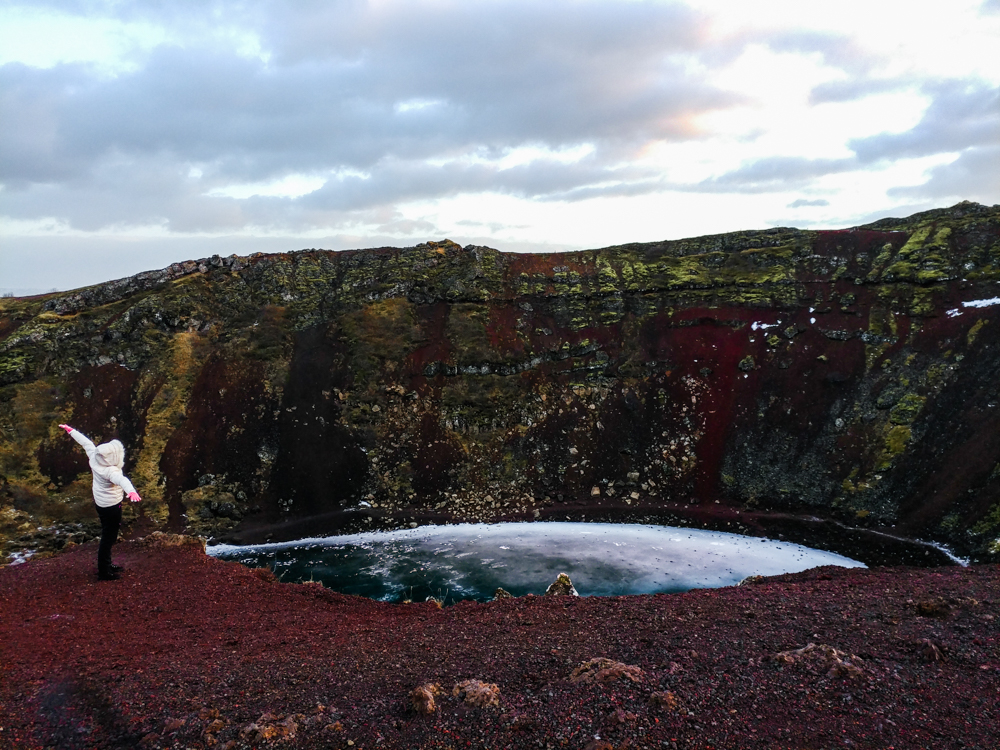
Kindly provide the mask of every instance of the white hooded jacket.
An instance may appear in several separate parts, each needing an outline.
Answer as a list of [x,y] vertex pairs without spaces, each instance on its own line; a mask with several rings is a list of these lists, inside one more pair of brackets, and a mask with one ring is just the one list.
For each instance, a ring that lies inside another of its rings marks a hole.
[[89,438],[74,429],[68,434],[83,447],[88,457],[93,476],[93,494],[95,503],[101,507],[111,507],[121,502],[124,494],[135,492],[135,488],[122,472],[124,461],[124,447],[120,441],[116,440],[96,446]]

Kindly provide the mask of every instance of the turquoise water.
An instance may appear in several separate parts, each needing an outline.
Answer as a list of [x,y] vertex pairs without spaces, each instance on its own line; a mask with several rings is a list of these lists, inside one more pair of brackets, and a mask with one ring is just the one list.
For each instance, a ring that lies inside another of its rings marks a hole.
[[542,593],[561,571],[569,574],[580,595],[615,595],[678,592],[692,589],[733,585],[749,575],[773,575],[821,566],[864,567],[862,563],[839,555],[784,542],[721,532],[658,526],[584,523],[512,523],[429,526],[408,530],[365,533],[250,546],[217,545],[207,548],[210,555],[256,567],[270,567],[285,582],[319,581],[332,590],[385,601],[424,600],[430,595],[450,603],[461,599],[488,600],[500,586],[516,596]]

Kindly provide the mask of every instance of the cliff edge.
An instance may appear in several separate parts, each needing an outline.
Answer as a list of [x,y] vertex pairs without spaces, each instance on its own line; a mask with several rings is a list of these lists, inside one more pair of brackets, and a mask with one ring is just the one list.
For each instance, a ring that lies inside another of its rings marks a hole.
[[94,528],[85,458],[55,425],[67,421],[98,440],[121,439],[127,448],[127,470],[146,500],[128,518],[136,530],[172,529],[240,542],[433,522],[550,519],[648,520],[784,536],[877,563],[944,559],[934,548],[917,549],[894,538],[918,538],[944,544],[977,561],[1000,556],[1000,206],[960,205],[840,231],[762,230],[561,254],[517,254],[441,241],[404,248],[214,257],[66,293],[0,301],[0,535],[6,555],[88,539]]

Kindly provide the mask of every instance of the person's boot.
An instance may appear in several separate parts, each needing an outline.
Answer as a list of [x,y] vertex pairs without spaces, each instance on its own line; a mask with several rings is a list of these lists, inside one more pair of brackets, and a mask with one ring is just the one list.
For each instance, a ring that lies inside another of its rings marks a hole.
[[110,564],[110,572],[114,574],[121,574],[124,569],[122,566],[115,564]]
[[112,570],[108,570],[100,570],[98,573],[98,580],[103,581],[120,580],[120,575]]

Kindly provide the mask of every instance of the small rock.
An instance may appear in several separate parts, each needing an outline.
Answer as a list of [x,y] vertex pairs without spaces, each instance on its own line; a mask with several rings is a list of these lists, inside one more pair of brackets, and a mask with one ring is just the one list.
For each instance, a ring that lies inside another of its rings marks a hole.
[[163,732],[165,735],[177,731],[186,724],[186,719],[172,718],[165,721]]
[[564,573],[560,573],[555,581],[550,585],[546,591],[546,596],[557,596],[562,595],[579,596],[568,574]]
[[657,708],[662,708],[671,711],[678,709],[679,703],[675,694],[670,691],[658,691],[652,693],[649,698],[649,704]]
[[498,707],[500,690],[496,684],[482,682],[478,680],[473,679],[463,681],[456,684],[453,689],[452,694],[468,704],[480,707]]
[[212,734],[216,734],[220,731],[225,727],[225,722],[221,719],[218,718],[214,720],[206,727],[205,732]]
[[789,664],[801,663],[808,665],[813,665],[826,672],[827,677],[855,677],[864,674],[864,669],[860,666],[863,662],[857,655],[841,652],[828,645],[810,643],[799,649],[785,651],[774,655],[773,660]]
[[943,647],[928,639],[922,639],[916,643],[918,652],[923,660],[929,662],[936,662],[944,660]]
[[583,684],[608,682],[618,679],[627,679],[633,682],[640,682],[643,678],[643,671],[638,667],[629,665],[606,658],[595,658],[581,664],[573,671],[570,677],[570,682]]
[[440,694],[440,686],[435,683],[426,683],[413,689],[409,695],[412,707],[416,712],[428,715],[434,713],[436,709],[436,704],[433,696]]

